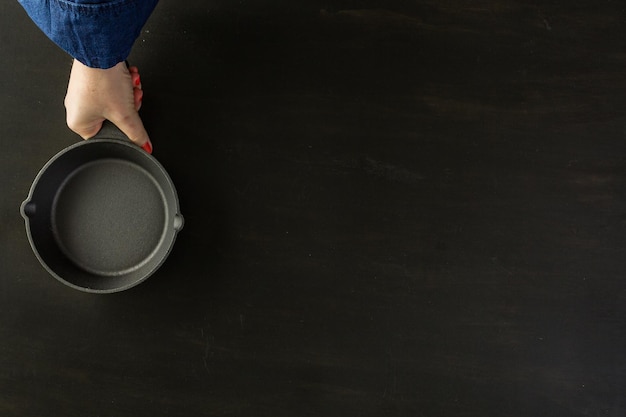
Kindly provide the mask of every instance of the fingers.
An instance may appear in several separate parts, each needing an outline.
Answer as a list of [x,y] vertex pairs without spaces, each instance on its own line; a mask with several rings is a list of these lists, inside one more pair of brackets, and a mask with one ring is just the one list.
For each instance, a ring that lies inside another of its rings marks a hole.
[[141,81],[139,72],[138,67],[134,66],[129,66],[128,70],[131,76],[131,82],[133,86],[134,99],[135,108],[138,112],[141,107],[143,97],[143,93]]
[[152,154],[152,145],[146,130],[141,119],[136,112],[127,116],[119,118],[113,117],[109,119],[132,141],[149,153]]
[[143,92],[144,91],[139,88],[135,88],[133,91],[134,96],[134,100],[135,110],[138,111],[140,110],[142,103],[143,96]]
[[138,68],[133,66],[128,69],[131,76],[132,83],[134,88],[140,88],[141,90],[141,80]]
[[138,113],[143,99],[143,92],[139,72],[136,66],[128,67],[124,61],[111,68],[107,69],[90,68],[75,60],[73,64],[65,100],[68,127],[83,138],[87,139],[96,135],[100,130],[105,119],[110,120],[136,144],[151,154],[152,148],[150,140]]
[[[111,120],[130,139],[149,153],[152,154],[152,146],[148,135],[138,114],[134,112],[134,114],[118,118],[112,117]],[[143,92],[138,67],[134,66],[127,67],[131,77],[131,82],[133,90],[133,100],[135,111],[138,112],[141,107],[143,96]]]
[[[150,154],[152,154],[152,145],[146,130],[137,112],[132,114],[133,115],[117,118],[111,116],[111,121],[131,140]],[[88,139],[93,137],[101,130],[104,119],[88,124],[78,125],[69,120],[67,122],[69,128],[84,139]]]
[[[136,143],[144,148],[148,153],[152,153],[152,147],[150,141],[140,118],[138,118],[140,125],[141,123],[141,128],[136,124],[137,120],[133,121],[132,126],[128,124],[128,131],[134,133],[129,133],[120,126],[118,126],[128,137]],[[141,108],[143,97],[143,92],[138,67],[134,66],[130,66],[128,69],[131,76],[131,82],[133,86],[133,98],[135,110],[138,112]],[[143,141],[142,137],[144,137],[148,140]]]

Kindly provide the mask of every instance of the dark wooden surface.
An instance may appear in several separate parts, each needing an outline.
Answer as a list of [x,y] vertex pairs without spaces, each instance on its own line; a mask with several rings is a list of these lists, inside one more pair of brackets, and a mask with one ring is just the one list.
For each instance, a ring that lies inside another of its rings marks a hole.
[[63,286],[45,273],[30,249],[18,209],[36,173],[53,154],[78,140],[65,126],[63,102],[70,60],[37,30],[14,0],[0,4],[0,416],[469,416],[626,416],[626,44],[625,5],[617,1],[364,1],[161,1],[136,45],[130,60],[140,67],[146,92],[142,114],[154,142],[154,154],[169,171],[178,189],[186,225],[165,265],[148,281],[128,291],[108,296],[88,295]]

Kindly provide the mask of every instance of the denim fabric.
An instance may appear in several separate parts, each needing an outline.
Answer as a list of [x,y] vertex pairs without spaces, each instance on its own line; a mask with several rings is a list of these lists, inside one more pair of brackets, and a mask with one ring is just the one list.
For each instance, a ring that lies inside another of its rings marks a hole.
[[159,0],[18,0],[35,24],[55,43],[73,57],[89,67],[98,68],[109,68],[126,59],[130,53],[134,43],[140,34],[143,27]]

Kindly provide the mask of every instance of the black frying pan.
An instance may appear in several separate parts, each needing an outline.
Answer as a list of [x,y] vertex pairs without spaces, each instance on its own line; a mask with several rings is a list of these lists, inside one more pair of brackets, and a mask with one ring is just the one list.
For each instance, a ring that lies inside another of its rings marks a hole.
[[22,203],[21,212],[25,220],[28,239],[36,256],[47,271],[63,283],[79,290],[96,293],[110,293],[128,289],[144,281],[160,267],[172,249],[176,236],[183,226],[183,218],[180,213],[176,190],[166,171],[158,161],[133,143],[112,123],[106,122],[94,138],[74,144],[58,153],[43,167],[34,180],[27,199]]

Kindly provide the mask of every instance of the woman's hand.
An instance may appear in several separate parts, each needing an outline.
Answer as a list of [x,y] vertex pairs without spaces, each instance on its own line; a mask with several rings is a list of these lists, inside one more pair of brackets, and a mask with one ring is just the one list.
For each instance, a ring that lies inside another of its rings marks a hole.
[[127,68],[126,63],[122,62],[109,69],[99,69],[87,67],[75,59],[71,71],[65,102],[67,123],[70,129],[85,139],[92,137],[99,131],[105,118],[112,122],[134,142],[148,152],[152,154],[152,145],[138,113],[143,95],[139,74],[136,67]]

